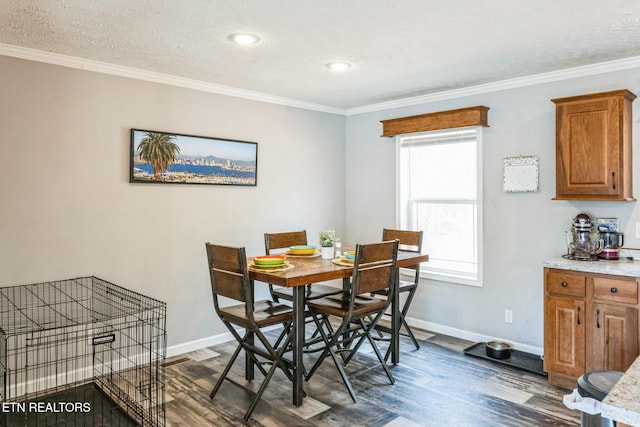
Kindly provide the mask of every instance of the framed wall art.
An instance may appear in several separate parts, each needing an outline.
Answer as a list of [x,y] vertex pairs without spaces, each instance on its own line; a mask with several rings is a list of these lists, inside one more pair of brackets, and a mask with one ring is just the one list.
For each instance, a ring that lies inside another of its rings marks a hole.
[[503,160],[503,192],[538,192],[538,164],[539,160],[537,156],[518,156],[516,157],[508,157]]
[[137,129],[131,129],[131,146],[130,183],[150,183],[203,184],[253,186],[257,186],[257,143],[252,142]]

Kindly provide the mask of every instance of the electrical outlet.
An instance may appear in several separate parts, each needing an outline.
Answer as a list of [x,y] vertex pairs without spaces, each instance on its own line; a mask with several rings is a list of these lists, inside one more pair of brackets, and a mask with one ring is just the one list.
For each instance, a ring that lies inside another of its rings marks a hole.
[[640,222],[636,222],[635,227],[635,237],[639,239],[640,239]]
[[507,310],[509,309],[505,310],[505,322],[510,324],[513,323],[513,314],[512,310]]

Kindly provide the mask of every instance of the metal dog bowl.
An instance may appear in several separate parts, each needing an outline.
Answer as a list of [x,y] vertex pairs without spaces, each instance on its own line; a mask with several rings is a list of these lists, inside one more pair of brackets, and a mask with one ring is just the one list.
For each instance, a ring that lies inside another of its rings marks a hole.
[[485,348],[486,346],[486,354],[490,357],[496,359],[508,359],[511,355],[512,346],[508,343],[497,341],[491,341],[486,343]]

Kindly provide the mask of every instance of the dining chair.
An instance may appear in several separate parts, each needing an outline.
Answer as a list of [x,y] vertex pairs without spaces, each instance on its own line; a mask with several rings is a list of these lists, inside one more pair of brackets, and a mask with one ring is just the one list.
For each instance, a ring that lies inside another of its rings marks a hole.
[[[289,232],[267,233],[264,234],[265,252],[268,255],[286,252],[290,247],[300,245],[308,246],[307,239],[306,230]],[[337,294],[341,292],[341,288],[320,283],[306,285],[305,292],[305,300],[314,299],[333,294]],[[269,284],[269,289],[273,299],[278,302],[281,299],[288,301],[293,301],[293,288],[287,288],[279,287]]]
[[[406,317],[419,283],[420,271],[420,264],[412,266],[406,268],[414,271],[413,280],[409,281],[400,279],[398,286],[398,291],[399,295],[405,294],[406,298],[402,307],[399,311],[400,321],[400,328],[404,327],[405,332],[399,331],[400,335],[408,336],[412,341],[416,349],[420,348],[419,343],[407,322]],[[417,231],[393,229],[389,229],[383,228],[382,241],[394,240],[398,240],[400,249],[406,251],[418,253],[422,252],[423,231]],[[385,361],[388,360],[391,350],[390,346],[385,353]],[[390,312],[384,314],[391,316]]]
[[[238,343],[237,347],[216,383],[209,397],[214,398],[225,379],[239,386],[238,383],[228,378],[230,370],[242,349],[245,351],[252,362],[263,374],[264,378],[243,418],[245,422],[249,419],[263,393],[277,368],[281,369],[290,380],[292,380],[291,364],[283,358],[284,353],[291,350],[292,328],[292,312],[291,307],[268,300],[254,301],[252,284],[249,278],[245,248],[224,246],[206,243],[206,248],[214,306],[216,313]],[[281,344],[273,345],[262,332],[263,328],[272,328],[279,325],[283,327],[276,342]],[[221,296],[230,299],[239,304],[222,307],[219,300]],[[236,327],[244,329],[242,337]],[[266,371],[264,365],[270,365],[270,369]],[[256,336],[260,344],[255,343]]]
[[[395,381],[371,333],[390,305],[395,280],[398,245],[397,240],[368,244],[358,244],[356,248],[352,279],[349,289],[344,290],[338,295],[333,295],[308,301],[307,305],[325,344],[324,350],[304,379],[309,380],[327,357],[331,357],[353,401],[357,401],[356,395],[347,375],[345,368],[367,338],[381,366],[392,385]],[[340,325],[332,329],[324,320],[327,316],[334,316],[340,318]],[[366,320],[370,316],[372,320]]]

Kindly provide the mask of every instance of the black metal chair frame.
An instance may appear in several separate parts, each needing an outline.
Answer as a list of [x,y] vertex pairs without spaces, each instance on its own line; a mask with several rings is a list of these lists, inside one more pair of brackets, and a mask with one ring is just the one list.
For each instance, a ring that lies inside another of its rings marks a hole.
[[[420,276],[420,264],[417,264],[406,268],[413,269],[415,272],[412,282],[400,280],[398,284],[398,295],[406,294],[406,298],[399,312],[400,322],[400,328],[404,328],[406,332],[399,331],[399,334],[410,338],[415,346],[416,350],[420,348],[420,345],[408,323],[406,317],[416,292]],[[423,231],[416,231],[389,229],[383,229],[382,241],[395,239],[399,240],[400,248],[406,251],[421,253],[422,249]],[[391,337],[382,335],[382,331],[392,334],[390,328],[385,327],[378,325],[376,329],[378,332],[378,338],[389,342]],[[387,361],[391,353],[391,346],[388,346],[384,359]],[[384,315],[391,316],[391,312]],[[406,239],[409,234],[411,239]]]
[[[292,330],[292,312],[290,307],[267,300],[254,302],[253,288],[248,273],[245,248],[223,246],[206,243],[206,247],[215,312],[239,344],[224,369],[210,394],[211,400],[215,397],[225,379],[234,384],[239,385],[227,377],[231,368],[241,351],[245,351],[249,357],[249,362],[254,363],[265,377],[243,417],[244,422],[248,421],[263,393],[277,368],[280,368],[292,382],[291,362],[284,358],[284,353],[291,350]],[[262,332],[261,328],[282,324],[283,329],[273,346]],[[219,303],[219,295],[242,302],[236,305],[221,307]],[[234,325],[246,329],[242,337]],[[254,337],[257,337],[261,346],[256,345]],[[263,365],[270,365],[270,369],[266,371]]]
[[[389,307],[396,282],[396,267],[398,248],[398,242],[394,240],[385,242],[363,245],[357,244],[351,286],[340,294],[306,302],[326,346],[304,380],[309,380],[327,357],[331,357],[353,401],[357,401],[356,394],[344,369],[367,338],[381,366],[392,385],[395,381],[372,335],[377,324]],[[327,315],[341,317],[341,323],[336,329],[332,328],[323,321]],[[381,292],[376,296],[370,296],[376,292]]]

